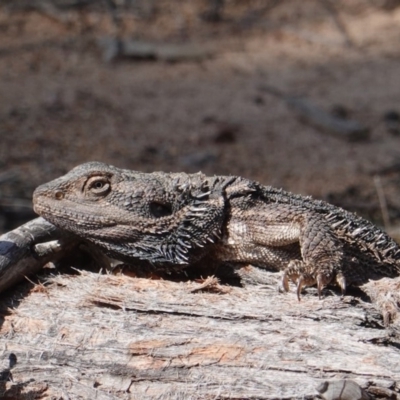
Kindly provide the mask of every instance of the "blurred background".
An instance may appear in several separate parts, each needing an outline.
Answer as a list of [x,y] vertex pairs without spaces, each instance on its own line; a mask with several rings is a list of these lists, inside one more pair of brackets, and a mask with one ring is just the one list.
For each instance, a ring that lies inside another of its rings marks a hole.
[[111,0],[0,0],[0,231],[4,232],[34,217],[31,205],[32,192],[36,186],[61,175],[82,162],[98,160],[120,167],[145,171],[164,170],[239,175],[288,190],[320,198],[356,212],[391,230],[395,229],[400,217],[400,0]]

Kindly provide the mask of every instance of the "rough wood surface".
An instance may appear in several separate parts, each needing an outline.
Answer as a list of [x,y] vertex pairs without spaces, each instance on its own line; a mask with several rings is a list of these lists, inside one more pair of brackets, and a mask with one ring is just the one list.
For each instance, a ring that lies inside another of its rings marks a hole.
[[276,289],[279,275],[246,267],[241,275],[263,275],[264,285],[222,286],[214,278],[204,282],[177,282],[129,277],[125,275],[102,275],[84,271],[75,276],[59,275],[23,294],[20,287],[1,301],[10,310],[3,320],[0,339],[2,359],[7,361],[10,353],[17,355],[18,363],[12,370],[13,382],[4,382],[5,397],[28,398],[169,399],[319,399],[317,388],[325,381],[350,379],[380,398],[400,398],[400,332],[398,324],[385,329],[380,314],[373,305],[350,296],[342,299],[334,293],[319,301],[312,288],[298,303],[295,293],[281,294]]

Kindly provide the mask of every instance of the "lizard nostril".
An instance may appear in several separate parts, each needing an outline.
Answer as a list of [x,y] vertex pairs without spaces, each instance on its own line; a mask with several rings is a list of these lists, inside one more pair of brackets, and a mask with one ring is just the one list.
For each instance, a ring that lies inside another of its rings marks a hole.
[[64,193],[60,191],[56,191],[55,195],[54,195],[56,200],[62,200],[64,197]]

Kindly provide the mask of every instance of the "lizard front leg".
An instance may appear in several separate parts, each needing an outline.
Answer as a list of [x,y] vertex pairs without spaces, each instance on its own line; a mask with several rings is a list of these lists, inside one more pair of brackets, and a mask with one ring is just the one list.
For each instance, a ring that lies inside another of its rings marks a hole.
[[[265,261],[266,265],[284,271],[282,283],[285,290],[289,289],[288,283],[290,279],[297,284],[297,292],[299,299],[302,287],[317,284],[319,296],[324,287],[335,278],[343,292],[346,285],[342,272],[343,249],[339,241],[335,236],[322,216],[316,215],[287,204],[268,204],[257,202],[253,207],[243,209],[240,204],[236,204],[235,211],[229,219],[224,240],[227,247],[234,251],[238,261],[261,264]],[[263,260],[259,255],[266,254],[268,259]]]

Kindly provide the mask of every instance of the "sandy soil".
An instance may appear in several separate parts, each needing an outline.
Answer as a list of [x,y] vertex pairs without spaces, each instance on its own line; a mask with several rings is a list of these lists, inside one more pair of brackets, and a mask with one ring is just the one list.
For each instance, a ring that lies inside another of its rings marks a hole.
[[[146,171],[160,170],[242,175],[275,186],[329,200],[366,215],[380,223],[382,219],[377,188],[381,187],[387,203],[391,224],[400,218],[399,180],[400,132],[395,117],[400,110],[400,8],[390,8],[390,1],[334,1],[337,13],[323,5],[327,2],[286,0],[277,2],[248,1],[228,0],[220,22],[211,22],[202,17],[209,9],[209,2],[197,0],[182,4],[177,0],[137,1],[135,8],[128,8],[128,2],[123,2],[118,14],[112,14],[98,5],[81,8],[31,8],[24,1],[0,2],[0,230],[5,230],[31,216],[30,199],[32,191],[37,185],[60,175],[79,163],[91,160],[99,160],[122,167]],[[124,59],[105,62],[97,42],[101,37],[116,36],[165,43],[191,43],[210,46],[214,52],[211,59],[171,63],[154,60],[141,61]],[[339,111],[367,126],[370,133],[368,140],[352,142],[328,133],[301,121],[283,99],[261,90],[267,84],[290,96],[303,96],[328,112]],[[390,127],[384,116],[389,112],[392,117]]]

